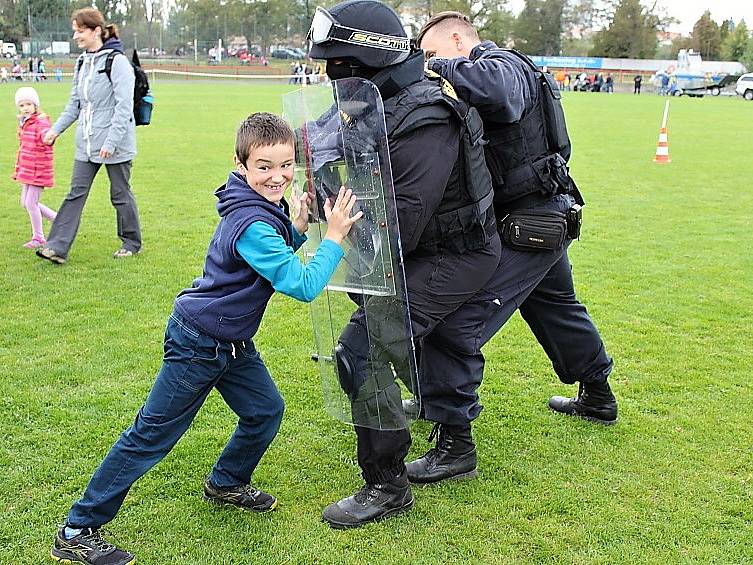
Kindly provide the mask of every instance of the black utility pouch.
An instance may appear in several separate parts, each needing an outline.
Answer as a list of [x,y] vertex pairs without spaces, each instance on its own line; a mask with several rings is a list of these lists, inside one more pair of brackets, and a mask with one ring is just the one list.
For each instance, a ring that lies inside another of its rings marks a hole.
[[558,212],[514,212],[504,217],[500,222],[500,236],[503,243],[514,250],[523,251],[551,251],[559,249],[564,246],[568,233],[566,215]]
[[574,240],[579,239],[581,231],[582,221],[582,206],[578,204],[575,204],[566,211],[567,229],[567,234],[570,239]]

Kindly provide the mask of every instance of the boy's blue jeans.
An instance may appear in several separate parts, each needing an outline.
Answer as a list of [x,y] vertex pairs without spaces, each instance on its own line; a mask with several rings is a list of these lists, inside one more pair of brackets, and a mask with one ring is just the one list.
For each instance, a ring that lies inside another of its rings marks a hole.
[[82,498],[72,506],[66,524],[76,528],[97,528],[113,519],[121,506],[132,484],[167,455],[190,425],[212,388],[216,388],[228,405],[239,417],[238,426],[214,466],[209,478],[217,487],[231,487],[249,483],[253,471],[279,429],[284,409],[284,403],[269,373],[250,339],[243,342],[220,342],[201,333],[173,312],[168,322],[165,337],[163,364],[146,401],[139,411],[134,422],[118,439],[92,477]]

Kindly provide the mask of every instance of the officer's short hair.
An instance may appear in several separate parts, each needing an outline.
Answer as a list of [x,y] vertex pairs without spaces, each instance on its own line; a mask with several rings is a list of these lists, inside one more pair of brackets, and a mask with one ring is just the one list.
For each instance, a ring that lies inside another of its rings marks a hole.
[[295,139],[293,130],[287,122],[277,115],[266,112],[259,112],[250,115],[240,125],[237,131],[235,149],[236,156],[241,163],[245,164],[252,149],[257,147],[281,144],[288,144],[295,145]]
[[452,11],[444,11],[436,14],[429,19],[420,30],[415,40],[417,45],[420,46],[422,40],[425,35],[430,29],[435,28],[442,30],[447,30],[459,27],[465,31],[472,39],[479,39],[478,32],[468,16],[460,12]]

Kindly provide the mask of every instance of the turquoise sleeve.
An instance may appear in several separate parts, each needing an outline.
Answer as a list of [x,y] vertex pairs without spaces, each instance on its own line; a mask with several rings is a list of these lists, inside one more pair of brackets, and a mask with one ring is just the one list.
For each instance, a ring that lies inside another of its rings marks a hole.
[[294,251],[271,225],[261,221],[256,221],[243,231],[236,244],[236,250],[253,269],[270,282],[275,290],[304,302],[311,302],[323,289],[331,277],[344,253],[339,245],[329,240],[322,241],[311,261],[304,266]]
[[292,227],[293,243],[293,248],[296,252],[308,238],[305,234],[299,234],[295,227]]

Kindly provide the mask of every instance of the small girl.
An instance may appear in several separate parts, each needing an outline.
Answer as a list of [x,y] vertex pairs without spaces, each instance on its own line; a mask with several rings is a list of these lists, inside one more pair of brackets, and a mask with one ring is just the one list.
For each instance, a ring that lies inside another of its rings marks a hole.
[[19,112],[19,121],[18,136],[20,144],[13,178],[22,184],[21,204],[28,212],[32,227],[32,239],[23,246],[32,249],[43,246],[46,242],[42,229],[42,216],[53,222],[56,217],[56,212],[38,202],[45,187],[50,187],[54,184],[53,165],[53,146],[43,143],[43,138],[51,126],[49,118],[40,112],[40,103],[38,94],[33,87],[23,87],[18,89],[15,95],[15,102]]

